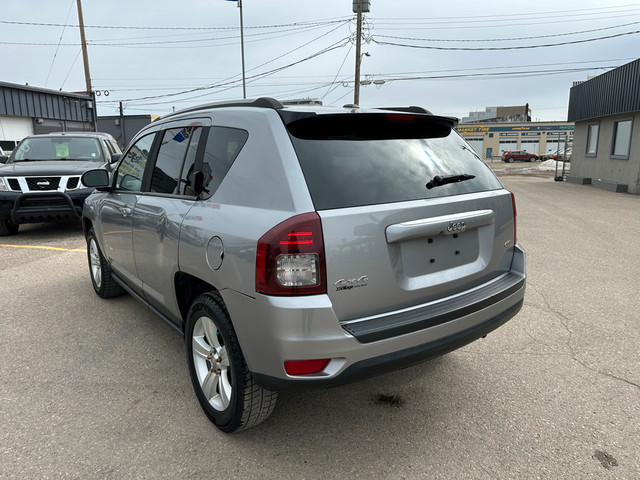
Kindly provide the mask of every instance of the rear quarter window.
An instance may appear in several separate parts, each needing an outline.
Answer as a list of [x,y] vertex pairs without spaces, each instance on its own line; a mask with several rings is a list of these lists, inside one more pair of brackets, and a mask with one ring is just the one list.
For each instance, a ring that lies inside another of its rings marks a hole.
[[[325,115],[296,120],[287,126],[315,207],[319,210],[351,207],[432,198],[499,189],[503,187],[489,168],[450,126],[437,117],[375,114]],[[427,189],[426,184],[436,176],[464,175],[474,175],[473,179]]]

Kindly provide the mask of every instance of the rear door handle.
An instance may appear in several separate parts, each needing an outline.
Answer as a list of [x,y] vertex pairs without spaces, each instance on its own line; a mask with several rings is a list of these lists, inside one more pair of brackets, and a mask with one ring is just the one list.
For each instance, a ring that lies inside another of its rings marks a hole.
[[132,214],[132,209],[128,207],[120,207],[119,209],[123,216],[126,217]]

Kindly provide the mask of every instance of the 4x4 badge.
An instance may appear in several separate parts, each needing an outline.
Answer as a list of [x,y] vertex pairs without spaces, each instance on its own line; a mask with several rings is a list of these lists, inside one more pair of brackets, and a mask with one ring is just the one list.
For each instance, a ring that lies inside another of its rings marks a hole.
[[336,291],[349,290],[355,288],[362,287],[366,286],[369,279],[367,275],[362,276],[354,279],[341,279],[335,282],[334,285],[336,287]]

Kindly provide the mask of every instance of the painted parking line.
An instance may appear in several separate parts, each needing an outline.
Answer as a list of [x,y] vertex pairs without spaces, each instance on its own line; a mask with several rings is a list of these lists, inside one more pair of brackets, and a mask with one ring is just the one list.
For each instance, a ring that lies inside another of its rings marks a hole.
[[0,247],[15,248],[38,249],[61,251],[86,252],[86,249],[71,249],[56,247],[43,246],[21,245],[0,244]]

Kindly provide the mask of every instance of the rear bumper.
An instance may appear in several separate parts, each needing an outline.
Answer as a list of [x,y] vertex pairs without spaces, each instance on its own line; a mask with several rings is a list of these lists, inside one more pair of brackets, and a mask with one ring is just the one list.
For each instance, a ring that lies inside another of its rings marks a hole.
[[[410,309],[388,313],[382,316],[341,323],[336,317],[329,299],[325,294],[300,298],[259,296],[252,298],[227,290],[221,292],[229,311],[248,366],[261,386],[274,390],[335,386],[402,368],[450,352],[486,335],[512,318],[522,308],[526,284],[524,250],[515,246],[512,270],[495,279],[468,292]],[[321,373],[303,376],[289,376],[284,369],[284,362],[288,360],[327,359],[331,360]]]
[[357,362],[349,366],[339,375],[333,378],[318,377],[312,380],[302,380],[274,377],[258,373],[254,373],[257,383],[266,388],[278,391],[312,387],[319,388],[326,388],[354,382],[374,376],[387,373],[423,362],[458,349],[476,340],[485,336],[505,323],[519,312],[523,304],[523,300],[520,301],[506,311],[487,321],[474,327],[450,336],[418,346]]
[[16,224],[67,221],[78,221],[81,217],[84,200],[92,193],[94,189],[82,189],[77,191],[61,192],[47,192],[29,193],[1,192],[0,197],[0,218],[7,218]]

